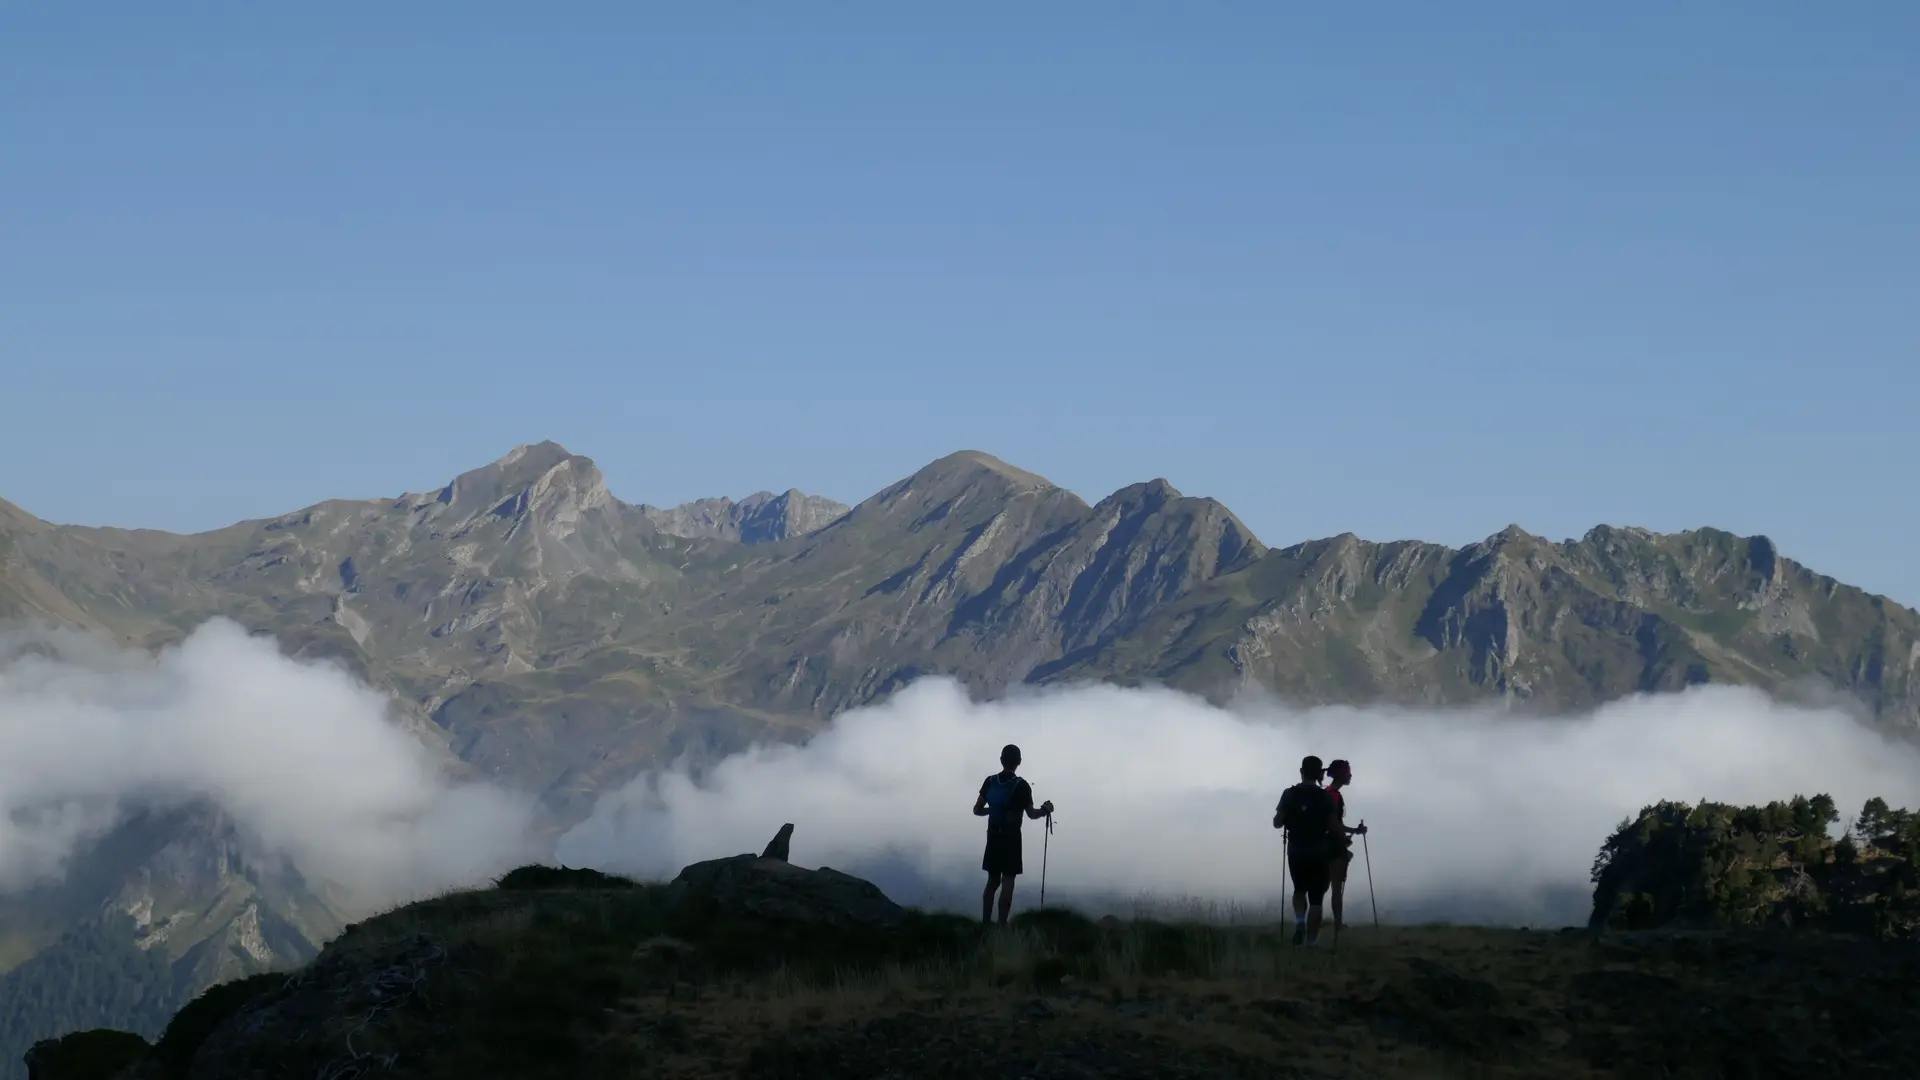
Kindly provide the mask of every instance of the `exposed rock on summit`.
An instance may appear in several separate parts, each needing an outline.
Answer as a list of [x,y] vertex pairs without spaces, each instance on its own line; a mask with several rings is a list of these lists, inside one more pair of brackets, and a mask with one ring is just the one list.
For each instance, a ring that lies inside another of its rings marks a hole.
[[761,856],[747,854],[690,864],[673,880],[672,887],[680,892],[681,902],[710,914],[745,916],[773,921],[815,923],[844,928],[858,926],[892,927],[904,922],[908,913],[869,881],[828,868],[806,869],[786,861],[793,825],[784,825]]
[[737,502],[725,497],[698,500],[667,509],[642,504],[638,509],[645,518],[666,534],[692,539],[710,538],[749,544],[769,543],[814,533],[848,512],[848,507],[836,501],[790,489],[782,494],[760,491]]
[[795,826],[791,823],[785,823],[762,852],[761,858],[787,861],[789,857],[790,840]]

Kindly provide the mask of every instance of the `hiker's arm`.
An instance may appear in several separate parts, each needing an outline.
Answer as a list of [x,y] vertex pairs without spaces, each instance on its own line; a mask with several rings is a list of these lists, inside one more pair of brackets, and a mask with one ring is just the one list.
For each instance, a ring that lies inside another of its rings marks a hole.
[[978,795],[973,808],[973,814],[976,816],[986,816],[988,812],[986,804],[986,787],[983,785]]
[[1034,806],[1033,793],[1030,786],[1022,781],[1017,797],[1024,804],[1022,808],[1030,820],[1045,817],[1053,809],[1050,801],[1039,807]]

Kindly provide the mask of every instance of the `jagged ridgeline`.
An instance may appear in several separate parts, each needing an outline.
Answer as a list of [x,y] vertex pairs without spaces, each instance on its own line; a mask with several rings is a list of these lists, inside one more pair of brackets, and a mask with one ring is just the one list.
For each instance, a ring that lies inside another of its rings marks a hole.
[[1741,808],[1719,803],[1662,802],[1645,808],[1608,838],[1595,861],[1593,926],[1636,930],[1675,925],[1730,926],[1803,926],[1910,939],[1920,935],[1920,816],[1874,797],[1840,836],[1831,832],[1841,815],[1830,796],[1819,795]]
[[[544,441],[414,494],[333,501],[196,535],[56,525],[0,500],[0,626],[26,622],[85,628],[139,649],[176,643],[213,616],[274,637],[287,655],[336,661],[394,699],[399,719],[458,776],[481,776],[538,796],[549,836],[586,817],[601,794],[676,757],[703,766],[758,741],[802,741],[848,709],[878,701],[921,675],[950,675],[978,696],[1073,680],[1166,684],[1220,701],[1255,686],[1300,704],[1468,704],[1491,700],[1548,713],[1584,709],[1624,695],[1711,682],[1841,694],[1896,732],[1920,724],[1920,613],[1799,566],[1765,539],[1706,529],[1668,535],[1608,526],[1559,542],[1509,528],[1468,547],[1341,536],[1270,549],[1226,506],[1152,479],[1092,502],[983,452],[952,453],[851,506],[793,490],[659,508],[616,499],[594,462]],[[31,896],[0,897],[0,973],[0,1017],[0,1080],[30,1042],[80,1022],[129,1027],[152,1039],[157,1010],[216,981],[305,961],[340,923],[328,902],[203,819],[154,820],[115,833],[88,873]],[[72,993],[21,997],[33,970],[71,971]],[[118,972],[143,984],[139,994],[114,987]]]

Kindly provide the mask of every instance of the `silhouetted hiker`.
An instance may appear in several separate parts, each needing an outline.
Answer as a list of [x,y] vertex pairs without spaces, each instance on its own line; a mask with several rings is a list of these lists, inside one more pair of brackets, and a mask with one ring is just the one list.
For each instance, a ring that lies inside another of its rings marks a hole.
[[1024,818],[1042,818],[1053,812],[1051,800],[1035,808],[1030,784],[1015,774],[1022,758],[1018,747],[1009,743],[1001,752],[1002,771],[989,776],[983,783],[973,809],[974,815],[989,817],[986,845],[982,864],[988,878],[982,901],[982,923],[988,922],[991,916],[995,892],[999,889],[998,922],[1005,924],[1009,918],[1016,877],[1023,872],[1021,826]]
[[1329,872],[1331,907],[1336,930],[1344,926],[1343,913],[1344,888],[1352,858],[1352,836],[1365,834],[1367,829],[1364,823],[1356,827],[1344,826],[1344,795],[1342,789],[1352,782],[1351,764],[1343,759],[1335,759],[1326,769],[1331,782],[1325,790],[1335,799],[1336,809],[1333,855],[1329,865]]
[[1288,868],[1294,879],[1293,907],[1297,919],[1293,942],[1315,945],[1322,920],[1322,900],[1328,888],[1338,810],[1337,798],[1319,785],[1324,770],[1320,758],[1310,755],[1303,759],[1300,769],[1301,782],[1285,790],[1276,808],[1273,825],[1286,831]]

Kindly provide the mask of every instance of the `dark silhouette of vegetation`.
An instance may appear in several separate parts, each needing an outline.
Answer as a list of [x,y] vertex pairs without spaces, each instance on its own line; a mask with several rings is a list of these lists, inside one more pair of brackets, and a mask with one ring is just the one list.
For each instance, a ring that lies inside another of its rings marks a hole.
[[[1183,1078],[1276,1074],[1280,1065],[1312,1064],[1308,1074],[1431,1075],[1551,1057],[1557,1070],[1606,1069],[1617,1075],[1786,1075],[1819,1065],[1851,1075],[1920,1075],[1920,1030],[1908,1024],[1920,971],[1910,873],[1920,846],[1920,820],[1874,799],[1842,837],[1832,799],[1821,796],[1756,807],[1660,802],[1619,827],[1594,864],[1599,924],[1638,928],[1693,922],[1720,928],[1707,934],[1615,934],[1590,943],[1577,933],[1398,927],[1352,935],[1336,958],[1288,947],[1283,927],[1089,918],[1062,908],[1023,912],[1007,928],[917,910],[884,927],[770,914],[751,905],[701,902],[682,885],[645,884],[567,868],[527,867],[506,876],[499,888],[450,893],[351,926],[298,975],[256,975],[207,990],[178,1012],[139,1066],[145,1080],[204,1075],[346,1075],[370,1061],[422,1078],[734,1073],[805,1080],[818,1076],[958,1074]],[[72,1049],[106,1056],[135,1048],[138,1038],[90,1031]],[[1211,1023],[1143,1030],[1142,1016],[1208,1016]],[[1818,932],[1854,926],[1905,942]],[[1034,1026],[1065,1008],[1076,1024]]]
[[174,992],[174,977],[165,956],[135,947],[132,921],[115,912],[78,927],[0,978],[0,1080],[25,1080],[24,1055],[36,1042],[110,1026],[148,1039],[158,1035],[180,1004]]
[[1595,888],[1591,927],[1640,930],[1664,926],[1763,926],[1810,927],[1891,938],[1920,936],[1920,815],[1890,808],[1882,798],[1869,799],[1854,822],[1837,837],[1831,830],[1841,819],[1832,797],[1822,794],[1755,806],[1661,801],[1625,823],[1603,844],[1591,870]]
[[153,1050],[153,1055],[168,1080],[186,1077],[193,1054],[218,1025],[250,1001],[272,988],[283,985],[289,977],[283,973],[262,973],[209,987],[185,1006],[169,1022]]
[[552,867],[538,864],[516,868],[499,879],[496,886],[503,891],[558,889],[628,889],[636,887],[637,883],[627,878],[587,868]]
[[25,1067],[33,1077],[51,1080],[74,1080],[115,1077],[147,1055],[151,1048],[145,1039],[127,1032],[101,1028],[71,1034],[35,1043],[27,1053]]

